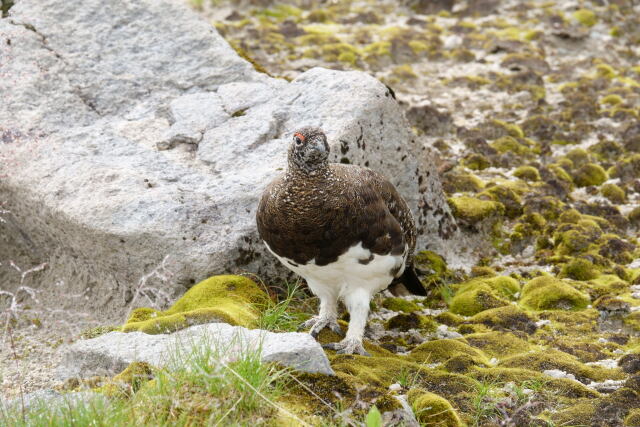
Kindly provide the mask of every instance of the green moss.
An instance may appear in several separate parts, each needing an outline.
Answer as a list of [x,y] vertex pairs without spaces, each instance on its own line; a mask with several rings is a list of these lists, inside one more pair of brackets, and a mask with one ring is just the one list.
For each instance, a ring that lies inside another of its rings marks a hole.
[[271,76],[271,74],[260,64],[253,59],[246,51],[246,50],[241,47],[239,43],[231,41],[229,43],[239,56],[251,64],[257,72],[265,74]]
[[461,427],[463,424],[450,403],[442,397],[430,392],[417,388],[409,390],[408,396],[408,400],[417,418],[421,425],[436,425],[445,427]]
[[616,76],[616,72],[614,68],[607,64],[598,64],[596,67],[596,76],[610,79]]
[[554,412],[550,417],[554,425],[588,426],[593,425],[593,418],[595,417],[596,407],[590,400],[586,402],[582,402]]
[[514,368],[520,368],[529,369],[541,372],[547,370],[558,369],[574,375],[580,382],[598,381],[602,381],[606,379],[620,378],[624,376],[618,369],[608,369],[597,366],[589,366],[580,362],[576,357],[558,350],[548,348],[541,350],[513,356],[502,360],[499,366]]
[[449,205],[451,206],[453,215],[457,218],[470,224],[475,224],[491,216],[504,214],[505,209],[503,204],[497,202],[477,199],[477,198],[465,196],[459,197],[452,197],[448,199]]
[[539,171],[535,167],[529,166],[519,166],[514,172],[514,176],[521,179],[528,181],[534,181],[532,182],[540,181],[540,176]]
[[623,189],[617,185],[612,183],[608,183],[601,186],[600,191],[603,196],[615,204],[620,204],[624,203],[626,199],[626,195]]
[[491,164],[490,162],[484,155],[476,153],[472,153],[464,157],[462,161],[462,165],[470,169],[475,170],[483,170],[489,167]]
[[552,164],[547,168],[554,174],[555,178],[561,181],[569,183],[571,185],[573,185],[573,180],[567,171],[563,168],[556,164]]
[[567,277],[576,280],[580,280],[582,281],[595,279],[599,274],[593,263],[586,259],[582,258],[575,258],[570,262],[563,267],[561,273],[561,277]]
[[199,283],[186,292],[172,307],[165,311],[158,311],[148,308],[140,308],[133,311],[129,319],[122,328],[122,332],[140,331],[151,334],[165,333],[175,331],[192,325],[218,321],[248,327],[254,326],[258,319],[259,307],[264,305],[269,301],[267,296],[252,280],[241,276],[226,275],[222,276],[214,276]]
[[502,128],[506,136],[510,136],[516,138],[523,138],[524,134],[523,130],[517,124],[504,122],[504,121],[493,119],[490,123],[497,127]]
[[523,307],[535,310],[553,310],[557,309],[572,310],[580,310],[586,308],[590,301],[589,296],[578,291],[568,283],[550,276],[542,276],[531,280],[523,287],[520,302]]
[[499,358],[522,353],[528,351],[530,347],[527,342],[519,338],[512,333],[506,332],[491,331],[491,332],[469,334],[465,336],[465,340],[472,346],[477,348],[489,356]]
[[473,266],[471,270],[471,273],[472,277],[491,277],[496,276],[496,272],[493,268],[486,266]]
[[486,190],[479,194],[479,197],[487,197],[494,201],[502,204],[505,209],[505,213],[508,218],[515,218],[522,214],[522,201],[519,195],[512,189],[504,185],[493,185],[486,188]]
[[88,339],[95,338],[104,334],[114,331],[119,331],[121,327],[117,326],[96,326],[98,327],[91,328],[81,332],[80,337],[83,339]]
[[640,311],[636,311],[628,315],[624,318],[624,324],[628,327],[630,328],[637,333],[640,332]]
[[635,207],[634,209],[630,211],[627,217],[630,223],[637,228],[640,228],[640,207]]
[[584,165],[588,163],[590,159],[589,153],[585,150],[581,148],[575,148],[566,153],[566,158],[571,161],[571,168],[578,167]]
[[417,304],[411,301],[405,299],[392,297],[393,298],[387,298],[383,301],[382,306],[387,309],[397,312],[402,312],[409,313],[420,309]]
[[587,9],[580,9],[573,12],[573,17],[581,24],[588,27],[594,26],[597,22],[597,17],[595,13],[591,10]]
[[391,55],[390,51],[391,47],[391,43],[388,41],[378,41],[368,45],[363,48],[363,53],[367,61],[375,60],[384,57],[388,57]]
[[593,186],[597,186],[602,184],[608,179],[606,171],[599,165],[590,163],[584,165],[576,171],[573,179],[575,184],[580,187]]
[[412,329],[419,329],[425,332],[430,333],[434,332],[437,328],[437,324],[432,317],[422,315],[414,313],[401,313],[391,318],[385,322],[385,328],[405,331]]
[[411,65],[407,64],[403,64],[395,67],[391,70],[391,75],[401,80],[410,80],[415,79],[418,77],[411,66]]
[[492,142],[490,145],[500,153],[512,152],[518,155],[525,155],[531,153],[531,149],[528,147],[520,143],[514,138],[510,136],[504,136]]
[[435,318],[439,323],[449,326],[457,326],[465,320],[461,316],[454,314],[449,311],[445,311],[437,315]]
[[626,417],[625,416],[624,422],[624,426],[640,426],[640,408],[636,409],[632,409]]
[[460,355],[466,355],[479,360],[486,361],[485,356],[478,350],[470,346],[463,341],[450,339],[441,339],[439,340],[429,341],[422,344],[413,349],[408,357],[412,360],[418,363],[442,363],[452,357]]
[[426,43],[422,41],[416,40],[412,40],[408,42],[409,47],[411,48],[414,54],[418,55],[421,53],[429,50],[429,45]]
[[611,94],[601,98],[599,102],[602,104],[609,105],[617,105],[622,103],[623,101],[622,97],[616,94]]
[[640,154],[635,154],[623,159],[614,166],[611,170],[611,178],[620,178],[623,182],[632,179],[636,178],[640,178]]
[[533,333],[536,329],[535,320],[531,315],[515,305],[510,304],[506,306],[483,311],[473,316],[469,321],[485,325],[493,329],[502,331],[507,330],[513,330],[522,331],[528,333]]
[[488,278],[477,278],[460,285],[450,304],[450,309],[453,313],[470,316],[488,309],[504,306],[509,304],[509,299],[520,290],[518,282],[514,279],[504,276]]
[[359,53],[357,49],[351,45],[346,43],[329,43],[321,46],[321,52],[325,60],[331,62],[342,62],[354,65],[358,61]]

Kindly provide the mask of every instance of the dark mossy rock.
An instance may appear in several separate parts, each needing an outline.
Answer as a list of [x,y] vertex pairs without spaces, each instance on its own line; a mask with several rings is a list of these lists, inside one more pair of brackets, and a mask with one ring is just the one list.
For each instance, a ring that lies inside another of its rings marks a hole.
[[463,374],[469,372],[472,368],[477,367],[487,367],[488,365],[485,361],[465,354],[460,354],[452,357],[443,363],[442,368],[443,369],[449,372]]
[[523,122],[521,123],[521,127],[527,136],[534,138],[539,141],[549,143],[556,139],[556,135],[561,129],[560,125],[557,121],[553,120],[546,116],[539,115],[535,115],[528,118]]
[[483,324],[495,330],[502,331],[521,331],[530,334],[534,333],[537,328],[534,318],[528,313],[516,306],[511,304],[506,306],[483,311],[477,314],[471,318],[471,322]]
[[486,198],[501,203],[505,208],[505,213],[508,218],[516,218],[522,214],[522,202],[520,196],[509,187],[502,185],[494,185],[489,187],[478,196],[481,198]]
[[633,259],[632,253],[636,250],[636,245],[628,242],[617,237],[608,237],[600,246],[598,253],[602,256],[607,258],[614,262],[621,264],[629,264]]
[[523,353],[529,350],[530,347],[528,343],[511,332],[506,332],[490,331],[492,332],[479,333],[466,335],[465,339],[471,346],[479,349],[488,356],[501,358],[516,354]]
[[451,114],[447,111],[430,106],[431,105],[416,105],[409,107],[406,111],[406,116],[411,125],[419,129],[427,135],[444,135],[451,131],[453,124],[453,120]]
[[616,163],[616,165],[611,168],[610,172],[611,178],[618,178],[624,183],[629,182],[636,178],[640,178],[640,154],[634,154]]
[[632,120],[628,125],[626,125],[621,133],[622,140],[625,148],[629,151],[640,152],[640,122],[636,120]]
[[563,210],[564,204],[563,202],[554,197],[548,196],[531,195],[525,198],[523,202],[523,212],[526,214],[531,214],[535,213],[539,214],[547,220],[553,220],[557,218]]
[[624,355],[623,357],[618,360],[618,364],[623,371],[630,374],[634,374],[640,372],[640,352],[635,352],[637,353],[632,353]]
[[587,383],[591,381],[603,381],[606,379],[619,379],[623,377],[621,371],[602,368],[597,366],[588,366],[579,361],[576,357],[562,351],[551,349],[546,349],[508,357],[501,361],[499,366],[511,368],[521,368],[539,371],[558,369],[574,375],[580,382]]
[[449,326],[457,326],[465,320],[460,316],[456,314],[446,311],[435,316],[436,321],[441,324]]
[[608,140],[604,140],[606,141],[601,141],[589,147],[590,152],[591,152],[597,157],[601,160],[605,160],[609,161],[617,159],[624,151],[621,145],[614,141]]
[[442,185],[445,192],[451,194],[461,192],[471,192],[473,193],[481,191],[485,186],[483,181],[475,175],[470,173],[465,173],[454,170],[452,170],[442,175]]
[[462,160],[462,165],[470,169],[475,170],[479,170],[477,171],[483,170],[491,166],[491,162],[484,155],[476,153],[472,153],[465,156]]
[[389,319],[385,324],[385,328],[394,330],[407,331],[411,329],[419,329],[423,332],[428,333],[434,332],[437,328],[437,324],[432,317],[418,314],[412,312],[407,314],[403,313],[397,315]]

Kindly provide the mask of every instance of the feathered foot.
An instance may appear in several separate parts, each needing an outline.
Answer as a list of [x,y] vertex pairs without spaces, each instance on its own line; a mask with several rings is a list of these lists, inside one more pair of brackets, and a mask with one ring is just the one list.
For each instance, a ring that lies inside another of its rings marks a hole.
[[304,322],[300,325],[299,330],[310,328],[309,332],[312,337],[316,339],[321,331],[326,327],[340,336],[344,336],[342,330],[335,319],[319,316],[315,316],[310,319]]
[[336,350],[338,354],[357,354],[365,356],[371,356],[363,347],[362,341],[356,339],[350,338],[346,338],[341,341],[337,343],[330,343],[323,345],[323,349],[324,348],[332,350]]

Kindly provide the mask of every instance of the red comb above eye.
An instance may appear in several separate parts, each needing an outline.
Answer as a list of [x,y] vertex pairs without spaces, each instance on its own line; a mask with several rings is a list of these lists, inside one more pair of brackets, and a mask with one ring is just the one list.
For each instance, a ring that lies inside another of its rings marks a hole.
[[300,133],[294,133],[294,136],[300,138],[300,140],[304,141],[305,139],[304,135],[303,135]]

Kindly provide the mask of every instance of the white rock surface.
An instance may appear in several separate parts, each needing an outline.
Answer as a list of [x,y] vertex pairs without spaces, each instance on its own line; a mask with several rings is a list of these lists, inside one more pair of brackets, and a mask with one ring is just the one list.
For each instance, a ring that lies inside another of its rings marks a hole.
[[73,377],[112,376],[122,371],[132,362],[143,361],[157,367],[167,366],[182,355],[189,355],[192,349],[204,346],[211,347],[222,360],[227,362],[247,352],[260,352],[262,362],[277,362],[307,372],[333,375],[334,373],[322,348],[308,333],[275,333],[257,329],[252,330],[223,323],[212,323],[193,326],[171,334],[150,335],[140,332],[111,332],[92,339],[80,340],[63,349],[62,361],[57,370],[57,376],[61,381]]
[[56,293],[47,299],[64,308],[66,294],[83,294],[88,308],[98,309],[101,317],[122,315],[124,305],[132,299],[131,287],[169,254],[173,293],[212,274],[242,270],[273,277],[287,274],[257,238],[254,216],[260,194],[268,182],[285,166],[286,150],[293,130],[304,125],[322,125],[331,143],[333,160],[367,165],[391,178],[414,210],[420,234],[418,246],[455,254],[456,248],[445,240],[455,235],[455,227],[430,158],[414,140],[398,103],[384,85],[366,73],[311,69],[290,83],[257,72],[234,52],[212,27],[181,4],[167,0],[20,0],[11,9],[8,18],[0,19],[0,167],[0,200],[11,213],[0,227],[0,259],[12,259],[25,266],[48,262],[48,268],[37,278],[40,288]]

